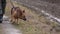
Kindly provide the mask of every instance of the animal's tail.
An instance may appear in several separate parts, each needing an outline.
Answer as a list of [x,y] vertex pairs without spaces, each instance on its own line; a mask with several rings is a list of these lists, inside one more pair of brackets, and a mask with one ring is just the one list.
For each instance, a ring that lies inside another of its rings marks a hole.
[[10,0],[10,2],[12,6],[13,8],[14,6],[14,5],[12,1],[13,0]]

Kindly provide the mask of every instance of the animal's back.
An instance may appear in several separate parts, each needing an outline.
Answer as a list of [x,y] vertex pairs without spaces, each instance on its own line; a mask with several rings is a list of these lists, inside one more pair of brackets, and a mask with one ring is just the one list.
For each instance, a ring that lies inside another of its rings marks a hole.
[[19,7],[15,7],[11,9],[11,14],[14,18],[18,18],[22,16],[22,12]]

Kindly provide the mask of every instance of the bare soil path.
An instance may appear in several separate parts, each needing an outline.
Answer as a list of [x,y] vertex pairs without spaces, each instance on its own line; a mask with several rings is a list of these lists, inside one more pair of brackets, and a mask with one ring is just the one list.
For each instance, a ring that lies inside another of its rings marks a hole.
[[0,26],[0,32],[1,30],[0,34],[23,34],[21,32],[10,23],[7,16],[4,16],[3,19],[3,23],[0,24],[1,28]]

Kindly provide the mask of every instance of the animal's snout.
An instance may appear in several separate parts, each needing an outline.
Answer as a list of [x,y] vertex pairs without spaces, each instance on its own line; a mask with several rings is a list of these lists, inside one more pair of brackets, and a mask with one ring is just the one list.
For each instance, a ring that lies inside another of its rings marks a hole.
[[25,17],[19,18],[25,21],[28,19],[24,16]]
[[23,20],[26,21],[28,19],[24,18]]
[[25,15],[23,15],[22,18],[25,22],[27,19]]

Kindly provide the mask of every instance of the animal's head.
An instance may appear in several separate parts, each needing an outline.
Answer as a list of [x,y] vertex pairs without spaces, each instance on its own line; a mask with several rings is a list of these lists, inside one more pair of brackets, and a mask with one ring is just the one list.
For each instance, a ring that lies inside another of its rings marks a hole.
[[25,14],[25,10],[22,11],[22,15],[21,20],[22,18],[25,22],[27,20]]

